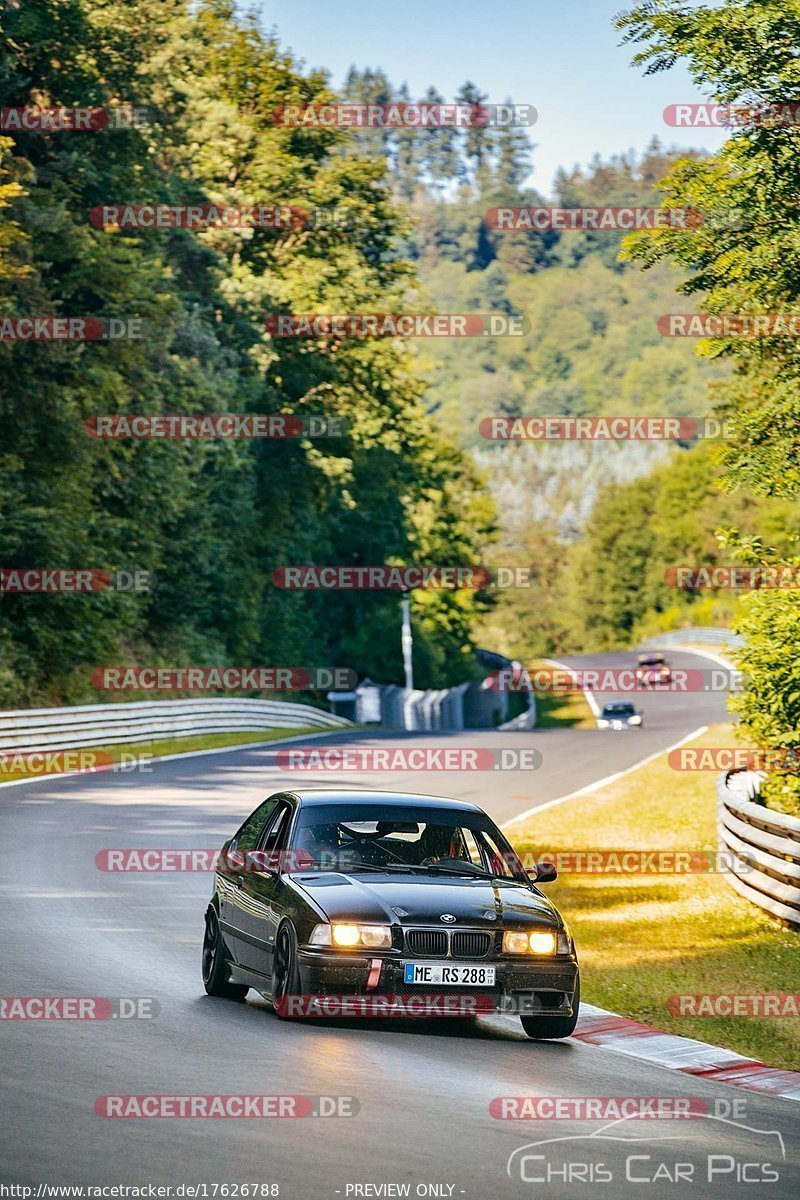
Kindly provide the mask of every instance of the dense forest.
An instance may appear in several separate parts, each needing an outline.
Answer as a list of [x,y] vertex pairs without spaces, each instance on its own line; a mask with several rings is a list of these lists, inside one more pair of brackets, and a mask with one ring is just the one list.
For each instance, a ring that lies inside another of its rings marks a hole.
[[[265,331],[265,317],[273,311],[398,311],[414,283],[413,269],[397,249],[407,231],[387,185],[383,161],[364,155],[348,132],[283,128],[273,120],[276,107],[292,99],[308,103],[331,98],[323,75],[303,75],[275,42],[223,1],[141,0],[122,6],[104,0],[43,0],[4,7],[0,56],[2,107],[145,108],[150,118],[137,129],[115,118],[99,130],[12,133],[0,139],[0,317],[51,316],[139,319],[142,337],[112,341],[0,342],[0,563],[4,567],[80,567],[153,571],[156,582],[150,594],[32,595],[4,593],[0,599],[0,705],[92,699],[90,672],[99,663],[343,665],[384,680],[402,679],[397,593],[285,592],[272,585],[273,570],[291,563],[475,563],[492,532],[492,506],[468,458],[442,437],[422,408],[424,389],[402,344],[384,339],[298,341],[273,339]],[[345,435],[335,439],[127,441],[89,438],[83,422],[99,413],[336,413],[346,425]],[[278,230],[96,228],[88,216],[98,204],[277,204],[324,210],[346,207],[353,221]],[[480,602],[472,591],[415,595],[416,672],[422,687],[463,678],[471,668],[471,627]]]

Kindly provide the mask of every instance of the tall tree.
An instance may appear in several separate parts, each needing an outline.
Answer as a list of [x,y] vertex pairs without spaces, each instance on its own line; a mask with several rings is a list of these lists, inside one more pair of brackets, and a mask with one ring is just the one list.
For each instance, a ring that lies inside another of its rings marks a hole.
[[[392,204],[383,160],[358,153],[358,136],[345,130],[282,127],[274,118],[281,105],[335,100],[324,73],[300,74],[287,53],[224,0],[138,0],[119,11],[105,0],[46,1],[5,13],[0,60],[3,105],[147,105],[156,118],[148,127],[90,133],[22,134],[3,140],[0,210],[0,316],[51,315],[140,318],[145,336],[111,342],[0,342],[0,566],[150,568],[159,577],[152,595],[3,596],[0,606],[0,703],[89,699],[91,667],[113,661],[346,665],[385,680],[401,679],[395,596],[280,592],[271,582],[274,568],[289,563],[477,560],[492,518],[477,478],[463,458],[439,439],[418,403],[421,392],[408,352],[392,339],[283,341],[265,332],[269,312],[397,311],[414,279],[396,251],[405,229]],[[100,412],[209,413],[226,411],[339,415],[347,425],[345,436],[331,441],[112,441],[87,438],[82,422]],[[116,203],[294,204],[308,210],[347,210],[353,220],[278,230],[94,228],[87,216],[96,205]],[[422,685],[460,679],[476,610],[473,596],[427,598],[419,636]]]
[[[800,0],[725,0],[722,4],[692,8],[672,0],[637,5],[618,20],[627,40],[640,48],[634,60],[650,74],[668,69],[682,57],[694,81],[720,104],[738,106],[740,116],[731,118],[731,135],[718,155],[709,160],[679,162],[664,179],[665,204],[697,209],[703,222],[687,231],[669,229],[630,241],[628,254],[648,265],[667,257],[690,272],[683,291],[700,296],[704,310],[714,314],[800,314],[800,295],[797,282],[800,271],[800,128],[797,105],[800,89]],[[734,437],[722,446],[726,488],[796,498],[800,481],[800,341],[794,336],[741,337],[729,333],[701,344],[701,354],[731,358],[736,374],[716,389],[720,415],[729,420]],[[775,664],[784,658],[796,660],[795,647],[800,636],[800,610],[792,593],[766,590],[743,599],[740,626],[750,643],[743,660],[751,672],[751,686],[738,702],[744,730],[774,748],[796,737],[796,710],[782,693],[797,686],[797,675],[775,672]],[[800,774],[777,772],[766,788],[770,797],[800,796]],[[775,551],[744,542],[739,552],[769,562]]]

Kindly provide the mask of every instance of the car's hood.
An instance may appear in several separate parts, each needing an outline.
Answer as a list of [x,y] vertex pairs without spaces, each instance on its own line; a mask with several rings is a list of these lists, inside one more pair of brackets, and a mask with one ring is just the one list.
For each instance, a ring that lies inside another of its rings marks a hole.
[[[361,874],[355,875],[332,872],[313,876],[306,874],[293,876],[293,883],[304,889],[330,920],[384,923],[401,923],[405,925],[482,926],[491,927],[538,924],[559,925],[559,917],[556,909],[547,899],[524,885],[511,882],[472,880],[455,876],[438,878],[433,876]],[[442,914],[455,916],[455,922],[441,923]]]

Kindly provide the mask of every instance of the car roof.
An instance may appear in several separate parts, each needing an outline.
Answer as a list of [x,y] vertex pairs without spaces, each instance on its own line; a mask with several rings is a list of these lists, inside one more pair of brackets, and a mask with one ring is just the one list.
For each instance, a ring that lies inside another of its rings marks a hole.
[[383,805],[422,808],[439,807],[457,811],[484,812],[479,806],[468,802],[427,794],[388,792],[376,790],[341,789],[288,789],[289,793],[304,807],[324,804],[352,804],[379,803]]

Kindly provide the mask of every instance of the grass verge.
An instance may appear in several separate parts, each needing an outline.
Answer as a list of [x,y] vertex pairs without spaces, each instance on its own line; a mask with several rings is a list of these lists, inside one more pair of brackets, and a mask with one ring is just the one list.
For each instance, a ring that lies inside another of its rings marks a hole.
[[[669,1007],[670,997],[683,994],[800,994],[800,935],[778,925],[731,889],[721,874],[637,875],[564,874],[546,890],[573,929],[581,961],[583,996],[587,1001],[660,1029],[718,1044],[778,1067],[800,1069],[800,1017],[706,1017],[673,1015]],[[669,767],[666,756],[588,796],[571,800],[511,828],[514,845],[522,853],[619,849],[717,851],[715,777],[713,772],[677,772]],[[699,746],[736,746],[731,725],[717,725],[692,744]]]
[[[596,729],[595,719],[582,690],[561,693],[536,690],[535,695],[537,710],[537,728],[566,727],[580,729]],[[551,670],[555,664],[552,659],[538,659],[528,670],[532,677],[534,671]]]
[[53,751],[51,761],[43,763],[41,769],[14,767],[14,750],[6,751],[4,757],[0,759],[0,783],[58,773],[67,770],[94,768],[98,770],[108,769],[110,763],[124,762],[123,756],[145,755],[153,758],[199,750],[222,748],[254,742],[264,742],[323,732],[317,727],[301,727],[297,728],[276,729],[200,735],[144,741],[136,743],[114,744]]

